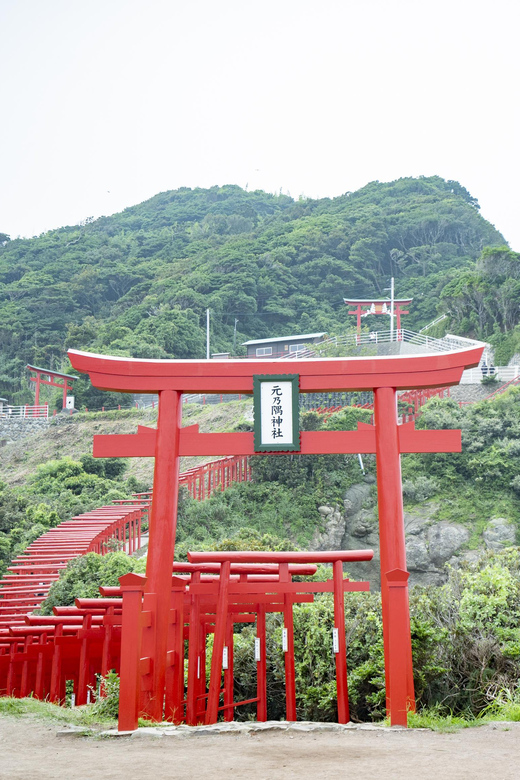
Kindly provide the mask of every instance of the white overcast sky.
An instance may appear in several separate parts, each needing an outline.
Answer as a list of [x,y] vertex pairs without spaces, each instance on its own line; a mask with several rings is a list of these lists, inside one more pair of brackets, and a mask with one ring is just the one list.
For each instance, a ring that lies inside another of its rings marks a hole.
[[0,232],[27,237],[92,216],[108,215],[171,188],[232,184],[313,197],[332,196],[357,189],[370,181],[433,174],[460,181],[480,202],[482,214],[502,231],[512,248],[520,252],[519,1],[511,0],[185,0],[0,0]]

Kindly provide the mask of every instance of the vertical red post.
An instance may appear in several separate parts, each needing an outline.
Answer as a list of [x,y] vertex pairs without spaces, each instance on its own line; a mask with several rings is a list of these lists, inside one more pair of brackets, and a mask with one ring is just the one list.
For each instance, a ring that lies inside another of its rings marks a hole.
[[101,672],[102,678],[106,676],[112,667],[112,659],[111,654],[113,634],[113,619],[115,612],[115,607],[109,607],[106,612],[106,620],[103,621],[104,629],[104,634],[102,654],[101,665]]
[[[189,725],[196,725],[197,721],[197,684],[200,671],[199,636],[201,630],[199,612],[199,598],[195,595],[191,595],[191,600],[189,622],[188,653],[188,678],[186,712],[186,723]],[[193,572],[191,579],[192,585],[200,581],[200,572]]]
[[265,604],[257,604],[257,638],[259,642],[259,658],[257,661],[257,695],[258,699],[257,706],[257,721],[262,722],[267,721],[267,688],[266,673],[267,669],[266,660],[266,609]]
[[220,568],[220,576],[215,621],[215,629],[211,665],[211,669],[206,716],[206,724],[217,723],[218,710],[222,672],[223,649],[225,644],[228,603],[230,561],[224,561]]
[[44,675],[45,659],[44,650],[47,644],[47,633],[41,633],[39,640],[39,644],[42,649],[38,654],[36,667],[36,671],[34,693],[34,697],[41,700],[44,698]]
[[142,630],[141,619],[143,592],[147,578],[130,572],[119,579],[123,596],[123,613],[122,618],[121,641],[120,688],[118,731],[132,731],[137,729],[139,712],[140,677],[141,640]]
[[36,376],[35,397],[35,406],[39,406],[40,392],[40,372],[36,370]]
[[83,617],[82,626],[82,630],[78,633],[81,638],[81,645],[79,663],[79,671],[76,703],[78,707],[87,703],[87,699],[89,671],[89,641],[87,631],[91,628],[92,622],[92,615],[88,614]]
[[154,623],[155,645],[153,649],[153,686],[146,711],[154,720],[161,721],[163,716],[166,662],[171,594],[171,582],[175,540],[177,513],[179,469],[179,433],[181,425],[181,392],[163,389],[159,394],[158,426],[156,439],[153,493],[149,532],[149,541],[147,561],[147,593],[155,593],[157,597],[155,619]]
[[337,694],[338,716],[338,723],[345,724],[349,722],[348,686],[347,677],[346,648],[344,601],[343,578],[343,565],[341,561],[335,561],[333,565],[334,597],[334,626],[337,633],[337,647],[334,647],[335,655]]
[[[284,596],[284,627],[287,632],[287,650],[285,654],[286,701],[286,719],[289,721],[297,721],[296,708],[295,673],[294,644],[293,602],[291,595],[286,593]],[[287,563],[281,563],[279,566],[279,578],[280,582],[290,582],[291,580]]]
[[[397,418],[396,395],[395,389],[390,387],[374,388],[374,409],[379,517],[380,547],[381,585],[387,707],[390,713],[391,722],[401,724],[402,718],[398,703],[390,700],[390,693],[393,689],[390,678],[391,670],[403,665],[405,670],[406,690],[408,709],[415,709],[410,627],[407,586],[405,590],[405,596],[398,601],[395,608],[404,612],[396,617],[397,624],[401,626],[405,634],[403,641],[398,647],[390,641],[395,637],[390,631],[389,618],[389,585],[387,581],[387,573],[396,569],[406,571],[406,559],[400,459]],[[404,646],[407,652],[401,653]]]
[[58,624],[55,629],[54,636],[54,651],[52,657],[50,693],[49,700],[58,705],[63,697],[62,682],[62,647],[60,642],[58,641],[63,634],[63,628],[62,624]]
[[199,636],[198,656],[200,660],[198,670],[198,676],[196,693],[197,707],[197,724],[205,723],[206,711],[206,701],[207,697],[206,686],[207,681],[206,668],[206,650],[208,630],[209,627],[207,621],[203,618],[201,621],[201,626]]
[[388,595],[388,623],[389,643],[391,647],[389,677],[390,681],[391,725],[407,726],[408,698],[408,690],[407,668],[401,659],[407,657],[408,651],[409,628],[408,611],[408,571],[396,569],[387,573]]
[[24,698],[27,697],[30,691],[30,684],[29,686],[30,678],[30,663],[28,653],[28,648],[33,644],[33,635],[28,635],[25,640],[23,656],[22,669],[20,687],[20,698]]
[[226,646],[227,648],[227,669],[224,670],[224,703],[227,707],[224,711],[224,721],[229,722],[234,720],[234,709],[232,706],[234,699],[234,661],[233,657],[234,641],[234,626],[233,615],[229,614],[227,621]]
[[171,648],[169,652],[171,656],[167,677],[165,707],[166,719],[171,719],[175,724],[179,724],[183,721],[184,710],[183,706],[184,692],[184,601],[185,585],[180,579],[172,588],[172,608],[175,614],[175,619],[171,626]]

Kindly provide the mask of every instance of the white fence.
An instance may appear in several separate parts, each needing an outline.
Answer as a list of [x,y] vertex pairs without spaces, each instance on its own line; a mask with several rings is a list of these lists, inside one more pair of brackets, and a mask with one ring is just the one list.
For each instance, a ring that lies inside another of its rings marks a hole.
[[361,347],[375,347],[380,344],[388,344],[393,343],[397,345],[404,343],[418,347],[425,352],[447,352],[460,349],[464,349],[484,344],[481,342],[449,334],[439,339],[401,328],[390,331],[374,331],[369,333],[351,334],[339,337],[330,338],[284,356],[279,360],[293,360],[333,356],[341,356],[341,352],[345,352]]
[[512,381],[520,376],[520,366],[484,366],[466,370],[463,372],[460,384],[477,384],[481,382],[484,377],[493,376],[496,378],[497,382],[504,383]]
[[36,405],[29,405],[13,406],[4,404],[0,406],[0,419],[23,419],[48,418],[49,414],[48,404],[35,406]]

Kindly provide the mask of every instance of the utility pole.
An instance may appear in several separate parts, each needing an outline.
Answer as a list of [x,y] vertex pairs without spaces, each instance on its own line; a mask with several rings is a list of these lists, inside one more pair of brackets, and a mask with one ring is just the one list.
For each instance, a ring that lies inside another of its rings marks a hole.
[[235,318],[234,322],[234,326],[233,345],[233,355],[237,354],[236,353],[236,341],[237,327],[237,323],[240,321],[236,318]]
[[209,360],[210,358],[210,311],[209,307],[206,311],[206,359]]
[[394,321],[395,299],[395,293],[394,276],[391,279],[391,284],[390,288],[385,288],[384,287],[385,291],[390,290],[391,296],[390,317],[391,315],[390,328],[390,341],[393,342],[394,326]]
[[391,314],[390,337],[390,341],[393,341],[394,327],[394,310],[395,306],[394,303],[395,299],[394,276],[391,279]]

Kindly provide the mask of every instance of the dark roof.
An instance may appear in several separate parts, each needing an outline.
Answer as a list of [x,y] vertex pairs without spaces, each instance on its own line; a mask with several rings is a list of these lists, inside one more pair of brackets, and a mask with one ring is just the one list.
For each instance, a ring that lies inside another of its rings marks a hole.
[[[357,299],[343,298],[345,304],[356,304],[369,305],[373,303],[391,303],[391,298],[383,298]],[[407,299],[394,299],[394,303],[408,304],[412,302],[413,298]]]
[[45,368],[35,366],[27,364],[26,368],[30,370],[37,371],[41,373],[47,374],[50,376],[54,376],[73,380],[77,380],[79,377],[73,375],[69,375],[65,374]]

